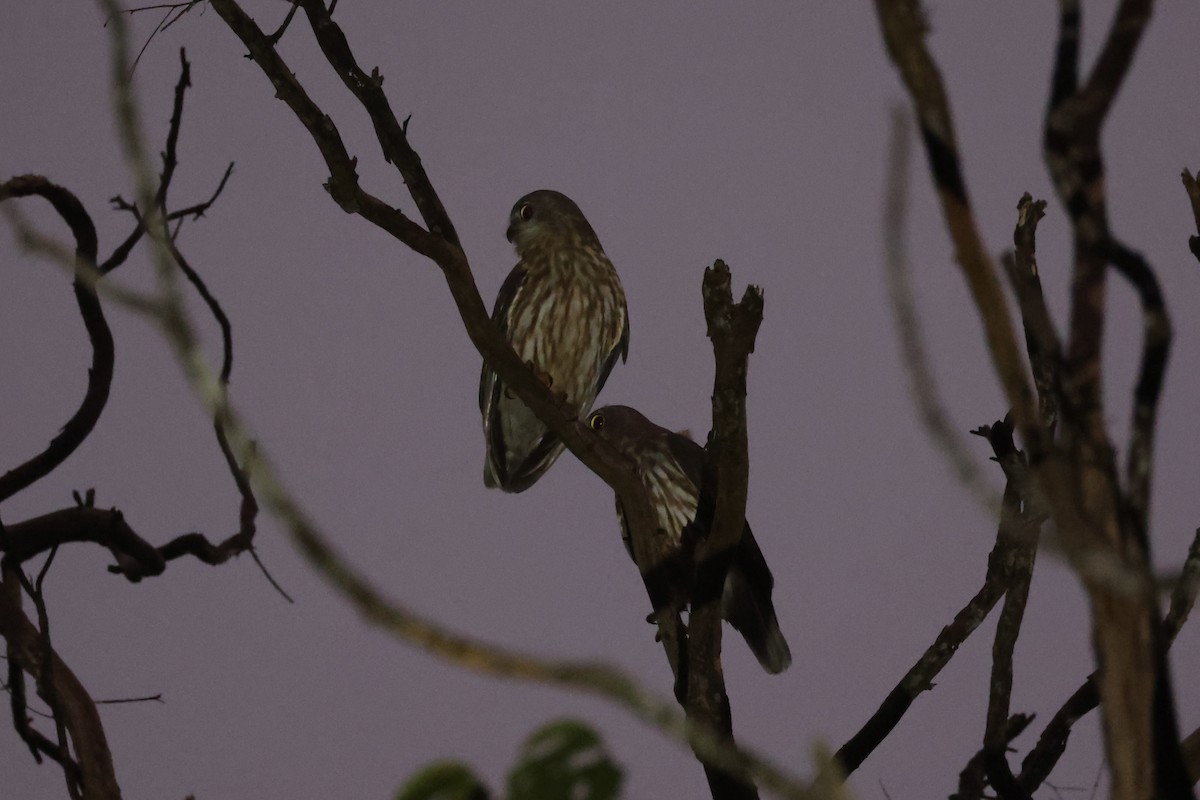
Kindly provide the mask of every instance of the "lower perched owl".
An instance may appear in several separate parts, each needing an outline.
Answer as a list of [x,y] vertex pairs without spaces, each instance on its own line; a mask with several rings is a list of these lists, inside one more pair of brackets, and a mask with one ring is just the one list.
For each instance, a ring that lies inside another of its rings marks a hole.
[[[701,446],[685,436],[660,427],[632,408],[612,404],[594,411],[588,418],[588,425],[636,463],[660,529],[665,535],[666,552],[660,553],[660,562],[667,564],[685,548],[684,531],[695,522],[700,528],[711,524],[711,519],[696,519],[701,505],[702,472],[706,453]],[[743,636],[762,667],[769,673],[783,672],[791,663],[790,649],[779,627],[772,600],[773,577],[747,523],[727,572],[720,601],[721,615]],[[627,550],[634,556],[624,515],[618,499],[618,517]],[[693,527],[689,533],[703,537],[708,531]]]
[[[521,258],[501,286],[492,315],[518,356],[532,366],[553,392],[564,395],[568,410],[579,416],[588,412],[619,356],[623,361],[628,352],[629,332],[627,306],[622,286],[594,231],[575,203],[556,191],[540,190],[521,197],[511,211],[507,236]],[[484,365],[481,376],[479,398],[485,437],[484,485],[518,493],[530,487],[548,470],[563,450],[564,444]]]

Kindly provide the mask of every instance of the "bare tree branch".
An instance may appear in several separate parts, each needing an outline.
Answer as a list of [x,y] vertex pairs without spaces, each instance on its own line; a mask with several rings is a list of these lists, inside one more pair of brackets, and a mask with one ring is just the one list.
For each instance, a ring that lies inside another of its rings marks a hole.
[[1127,509],[1133,534],[1139,541],[1144,551],[1149,553],[1148,520],[1153,469],[1153,450],[1159,400],[1168,360],[1172,335],[1171,325],[1159,283],[1154,272],[1141,256],[1110,236],[1106,248],[1108,260],[1120,274],[1128,280],[1138,294],[1143,314],[1143,342],[1137,382],[1134,391],[1134,406],[1127,463]]
[[[1030,538],[1020,518],[1017,504],[1021,497],[1014,487],[1004,492],[1008,510],[1002,512],[995,545],[989,555],[986,574],[983,585],[890,692],[876,712],[836,753],[835,758],[847,775],[852,774],[895,728],[918,696],[933,687],[933,680],[949,662],[963,642],[977,629],[1008,588],[1007,578],[1012,572],[1012,560],[1017,549]],[[1016,452],[1012,442],[1012,426],[1005,421],[981,428],[979,432],[987,438],[1002,463]]]
[[1169,647],[1173,642],[1185,623],[1195,603],[1200,587],[1200,528],[1198,528],[1190,546],[1171,596],[1169,608],[1163,623],[1164,635]]
[[983,319],[985,336],[994,364],[1027,446],[1037,453],[1043,450],[1032,394],[996,269],[981,238],[965,185],[949,104],[938,70],[924,43],[926,25],[918,0],[876,0],[876,9],[887,49],[913,100],[922,138],[942,209],[955,249],[955,253],[977,308]]
[[941,401],[935,375],[929,361],[913,296],[907,241],[907,200],[909,181],[909,124],[903,111],[896,107],[892,113],[887,186],[885,193],[884,226],[885,259],[890,302],[898,331],[910,392],[914,398],[927,433],[946,458],[959,480],[994,519],[1000,517],[1002,499],[988,482],[962,436],[954,427]]
[[[1198,232],[1200,232],[1200,184],[1186,167],[1182,172],[1182,181],[1190,201]],[[1200,235],[1191,235],[1188,240],[1189,248],[1196,259],[1200,262]]]
[[1033,200],[1027,191],[1018,202],[1018,220],[1014,230],[1014,253],[1011,260],[1006,259],[1005,265],[1017,299],[1025,334],[1027,351],[1038,396],[1041,422],[1049,437],[1055,429],[1061,404],[1061,378],[1063,370],[1062,344],[1047,308],[1036,259],[1036,236],[1037,224],[1044,215],[1045,201]]
[[[1011,740],[1009,712],[1013,679],[1013,653],[1023,619],[1037,550],[1037,523],[1031,523],[1020,513],[1019,491],[1011,483],[1006,492],[1005,512],[999,537],[1007,539],[1006,556],[1003,562],[1002,579],[1006,586],[1005,600],[1000,613],[992,651],[993,662],[989,684],[989,701],[985,724],[983,751],[988,781],[1002,800],[1030,800],[1030,796],[1015,778],[1008,763],[1006,749]],[[1010,445],[1011,429],[1007,430]]]
[[[959,775],[958,791],[949,796],[949,800],[984,800],[988,783],[987,750],[982,748],[968,762]],[[1005,728],[1005,741],[1007,746],[1022,733],[1034,719],[1033,715],[1025,714],[1015,714],[1007,720]]]
[[[694,554],[696,572],[688,621],[685,707],[689,718],[715,730],[732,746],[734,742],[731,711],[721,664],[721,598],[728,568],[744,529],[748,486],[748,442],[745,404],[748,362],[762,318],[763,290],[750,285],[739,303],[733,301],[730,270],[722,260],[705,270],[702,288],[708,335],[712,342],[716,366],[712,399],[713,426],[706,458],[702,504],[713,503],[713,509],[697,509],[697,517],[712,515],[707,535],[698,542]],[[754,786],[737,775],[721,771],[702,758],[714,799],[759,797]]]
[[[1121,591],[1084,570],[1081,574],[1093,608],[1093,637],[1099,664],[1098,687],[1104,701],[1106,748],[1113,775],[1112,796],[1121,800],[1151,796],[1191,797],[1180,755],[1169,674],[1149,566],[1147,524],[1155,415],[1171,332],[1155,277],[1143,260],[1112,237],[1108,223],[1100,133],[1135,53],[1153,8],[1151,0],[1122,0],[1088,80],[1078,86],[1081,9],[1077,0],[1060,0],[1059,46],[1044,134],[1045,158],[1056,192],[1072,220],[1074,255],[1070,331],[1062,398],[1073,410],[1063,417],[1062,448],[1076,467],[1075,490],[1084,524],[1059,524],[1067,548],[1085,560],[1095,554],[1113,558],[1137,581],[1134,591]],[[1145,331],[1127,473],[1128,494],[1123,496],[1117,480],[1113,449],[1104,422],[1101,351],[1105,319],[1106,271],[1110,263],[1135,286],[1142,303]]]
[[[1096,680],[1097,676],[1094,672],[1065,702],[1048,723],[1035,746],[1025,757],[1019,778],[1022,785],[1032,792],[1045,781],[1065,750],[1073,724],[1100,704]],[[1178,580],[1172,592],[1168,611],[1163,622],[1163,633],[1168,647],[1172,644],[1194,604],[1200,584],[1200,529],[1198,529],[1190,547]],[[1189,775],[1194,773],[1189,766]]]
[[40,176],[26,175],[15,177],[0,185],[0,202],[13,197],[40,196],[48,200],[71,229],[76,241],[74,293],[93,351],[86,392],[80,406],[44,451],[0,477],[0,501],[7,499],[47,475],[73,453],[92,431],[108,399],[113,374],[114,352],[113,340],[93,285],[81,277],[85,270],[94,270],[97,248],[95,228],[90,217],[77,198],[72,193]]
[[[53,692],[56,699],[55,718],[61,721],[74,747],[76,768],[62,761],[70,776],[76,770],[82,795],[92,800],[117,800],[122,796],[113,770],[111,754],[94,702],[66,664],[51,649],[50,658],[51,670],[45,670],[45,642],[37,629],[25,616],[20,607],[19,583],[14,574],[15,566],[6,558],[3,562],[4,577],[0,585],[0,635],[7,643],[11,682],[13,669],[22,670],[35,678],[45,699],[44,681],[53,681]],[[41,737],[42,743],[57,751],[57,746]],[[68,754],[58,753],[63,759],[69,758]]]

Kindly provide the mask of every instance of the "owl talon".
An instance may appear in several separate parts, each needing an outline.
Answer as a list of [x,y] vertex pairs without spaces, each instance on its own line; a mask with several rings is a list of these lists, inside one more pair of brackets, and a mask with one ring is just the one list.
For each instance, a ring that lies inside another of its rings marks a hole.
[[534,373],[538,380],[544,384],[548,388],[553,387],[553,377],[547,372],[541,369],[537,364],[532,361],[526,361],[526,366]]

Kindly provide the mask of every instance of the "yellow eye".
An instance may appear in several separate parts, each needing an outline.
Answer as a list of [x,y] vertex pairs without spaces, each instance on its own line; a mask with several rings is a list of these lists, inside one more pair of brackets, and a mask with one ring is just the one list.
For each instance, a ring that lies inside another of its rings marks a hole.
[[600,431],[605,427],[605,420],[603,414],[596,412],[591,415],[588,420],[588,424],[593,430]]
[[533,216],[533,208],[531,204],[525,202],[518,210],[518,217],[523,221],[529,221]]

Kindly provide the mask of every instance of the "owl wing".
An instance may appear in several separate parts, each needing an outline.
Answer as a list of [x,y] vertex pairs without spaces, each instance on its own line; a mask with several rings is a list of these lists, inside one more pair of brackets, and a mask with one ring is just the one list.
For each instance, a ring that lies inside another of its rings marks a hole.
[[[744,522],[743,530],[731,559],[722,591],[721,613],[743,636],[759,662],[767,672],[774,674],[784,671],[791,663],[790,649],[779,627],[772,599],[774,578],[748,523]],[[691,527],[690,536],[706,536],[710,531],[715,511],[717,484],[715,471],[706,460],[707,449],[678,434],[672,434],[672,442],[680,452],[676,457],[700,487],[696,518]]]
[[[509,311],[514,299],[526,279],[528,274],[522,260],[512,269],[499,289],[492,313],[492,319],[498,324],[502,331],[507,334]],[[486,421],[489,415],[489,409],[494,405],[499,391],[495,374],[485,362],[482,367],[479,394],[479,407]]]

